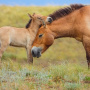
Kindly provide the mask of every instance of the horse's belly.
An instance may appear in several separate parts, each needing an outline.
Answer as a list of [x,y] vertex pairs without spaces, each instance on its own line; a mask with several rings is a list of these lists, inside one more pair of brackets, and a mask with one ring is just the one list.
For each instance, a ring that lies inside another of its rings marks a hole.
[[26,41],[16,40],[14,40],[10,42],[10,46],[21,47],[26,47]]
[[19,47],[26,47],[26,45],[20,44],[10,43],[10,46]]

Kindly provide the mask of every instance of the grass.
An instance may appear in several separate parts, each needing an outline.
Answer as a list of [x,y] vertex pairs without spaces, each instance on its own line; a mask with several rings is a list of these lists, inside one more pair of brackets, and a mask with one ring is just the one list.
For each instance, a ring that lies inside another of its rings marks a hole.
[[[46,90],[54,89],[55,90],[60,89],[64,90],[62,89],[69,90],[81,90],[81,88],[88,90],[89,90],[90,87],[88,82],[85,82],[89,80],[89,76],[87,77],[88,73],[89,75],[90,73],[87,68],[82,66],[82,68],[79,64],[75,65],[74,63],[72,64],[68,62],[69,63],[63,63],[60,65],[49,65],[47,69],[47,66],[46,68],[42,68],[41,66],[24,64],[19,63],[15,61],[9,60],[8,61],[4,61],[2,64],[2,66],[0,70],[0,88],[2,89],[9,90],[7,89],[12,90],[22,90],[20,89],[25,90],[27,90],[32,89],[37,90],[38,87],[38,90],[43,90],[43,87]],[[27,88],[28,89],[23,89],[23,88]]]
[[[29,65],[27,62],[26,50],[24,48],[8,47],[6,51],[4,53],[2,59],[2,63],[0,67],[0,90],[89,90],[90,88],[90,70],[88,70],[85,53],[85,51],[81,43],[73,39],[69,38],[61,38],[63,39],[59,39],[55,40],[54,44],[39,58],[34,58],[34,63],[33,65]],[[36,13],[44,15],[47,15],[51,13],[59,8],[61,8],[61,6],[50,6],[44,7],[30,6],[26,7],[22,6],[6,6],[2,5],[4,6],[0,6],[0,27],[3,26],[8,26],[6,25],[17,27],[25,27],[29,19],[27,13],[29,13],[31,14],[35,12]]]

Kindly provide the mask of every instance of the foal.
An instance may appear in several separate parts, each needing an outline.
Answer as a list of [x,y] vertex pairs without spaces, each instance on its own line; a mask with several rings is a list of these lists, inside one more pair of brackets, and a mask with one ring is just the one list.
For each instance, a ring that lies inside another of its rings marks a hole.
[[[77,5],[72,5],[69,7],[67,7],[63,9],[61,9],[57,11],[50,15],[49,14],[48,20],[48,22],[52,22],[51,24],[47,25],[45,26],[47,27],[41,27],[38,32],[34,41],[32,48],[32,55],[35,57],[40,57],[42,52],[43,53],[46,50],[53,44],[54,40],[55,39],[63,37],[70,37],[74,38],[79,41],[82,42],[84,47],[86,51],[87,62],[88,64],[88,68],[90,68],[90,7],[88,4],[87,6],[83,5],[79,5],[75,4]],[[49,19],[49,17],[50,17],[52,18]],[[52,21],[53,19],[53,23]]]
[[30,18],[31,18],[27,25],[26,24],[26,28],[18,28],[14,27],[6,26],[0,28],[0,61],[1,63],[1,58],[3,53],[9,45],[12,46],[18,47],[22,47],[26,48],[27,52],[28,61],[29,63],[33,63],[33,58],[31,52],[31,46],[33,42],[33,40],[34,40],[38,30],[40,27],[40,26],[44,24],[44,20],[43,22],[44,16],[33,14],[32,17],[29,13]]

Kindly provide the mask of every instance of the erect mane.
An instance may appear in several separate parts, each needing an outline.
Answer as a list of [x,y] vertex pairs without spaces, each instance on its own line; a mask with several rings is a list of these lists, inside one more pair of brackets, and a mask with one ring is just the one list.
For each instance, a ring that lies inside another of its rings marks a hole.
[[53,20],[56,20],[60,18],[61,17],[63,17],[71,13],[72,12],[85,6],[86,5],[78,4],[71,4],[70,6],[60,9],[49,15],[51,17],[52,17]]
[[32,20],[31,18],[26,25],[26,28],[29,28]]

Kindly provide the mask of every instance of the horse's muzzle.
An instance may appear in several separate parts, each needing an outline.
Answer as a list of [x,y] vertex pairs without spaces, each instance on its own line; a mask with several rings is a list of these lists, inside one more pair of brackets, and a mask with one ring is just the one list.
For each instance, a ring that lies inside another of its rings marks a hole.
[[39,58],[41,55],[41,50],[43,50],[39,47],[35,47],[35,45],[31,50],[31,52],[33,56],[34,57],[35,57]]

